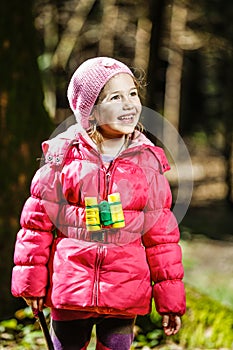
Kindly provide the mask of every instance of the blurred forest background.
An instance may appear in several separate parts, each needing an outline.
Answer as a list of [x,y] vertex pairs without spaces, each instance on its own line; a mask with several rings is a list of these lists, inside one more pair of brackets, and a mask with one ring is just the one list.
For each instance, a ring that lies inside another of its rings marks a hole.
[[[0,130],[1,158],[0,179],[1,186],[0,207],[0,289],[0,320],[12,317],[17,309],[25,306],[24,302],[11,297],[10,285],[15,237],[19,227],[19,217],[24,202],[28,195],[31,178],[38,167],[41,154],[40,145],[64,119],[71,115],[66,96],[66,90],[69,79],[77,66],[87,59],[96,56],[109,56],[117,58],[135,69],[136,74],[144,77],[146,82],[143,101],[144,105],[160,113],[173,124],[185,141],[192,159],[194,183],[193,194],[189,209],[181,224],[181,232],[184,248],[184,258],[187,264],[186,277],[188,282],[196,283],[195,269],[187,262],[194,253],[202,252],[198,274],[204,265],[213,263],[213,257],[227,256],[232,263],[232,251],[223,252],[222,247],[232,248],[233,236],[232,214],[233,210],[233,163],[232,159],[233,131],[233,85],[233,0],[91,0],[3,0],[0,4]],[[224,288],[228,286],[233,290],[232,274],[227,269]],[[209,287],[199,275],[200,290]],[[175,192],[177,180],[171,175],[171,184]],[[233,309],[233,299],[226,301]],[[217,291],[222,289],[218,284]]]

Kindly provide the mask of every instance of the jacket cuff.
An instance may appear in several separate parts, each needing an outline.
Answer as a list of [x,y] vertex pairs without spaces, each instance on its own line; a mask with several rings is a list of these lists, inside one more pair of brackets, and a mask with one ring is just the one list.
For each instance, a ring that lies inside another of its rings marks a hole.
[[186,302],[184,285],[181,280],[165,280],[165,281],[158,283],[153,286],[153,296],[155,301],[156,309],[159,314],[176,314],[181,316],[185,313],[186,309]]
[[46,292],[46,288],[48,280],[48,272],[46,266],[39,265],[37,266],[16,266],[13,268],[12,277],[11,291],[14,297],[41,297],[45,296]]

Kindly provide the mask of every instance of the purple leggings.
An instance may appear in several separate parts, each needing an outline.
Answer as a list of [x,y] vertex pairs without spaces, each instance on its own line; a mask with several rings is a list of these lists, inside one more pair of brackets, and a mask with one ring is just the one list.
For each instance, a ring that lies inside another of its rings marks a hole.
[[67,321],[56,321],[52,320],[51,329],[51,334],[55,350],[83,350],[87,349],[91,336],[93,326],[96,325],[96,337],[97,339],[96,350],[129,350],[133,340],[133,330],[135,319],[108,318],[100,317],[98,318],[92,318]]

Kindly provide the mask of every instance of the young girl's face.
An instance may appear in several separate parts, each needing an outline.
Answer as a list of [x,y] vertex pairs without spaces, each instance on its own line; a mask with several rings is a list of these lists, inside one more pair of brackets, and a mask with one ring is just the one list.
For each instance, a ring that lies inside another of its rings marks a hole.
[[138,122],[142,108],[138,92],[133,79],[129,74],[120,73],[109,80],[102,91],[99,97],[98,104],[93,116],[96,120],[102,134],[104,138],[113,138],[132,133]]

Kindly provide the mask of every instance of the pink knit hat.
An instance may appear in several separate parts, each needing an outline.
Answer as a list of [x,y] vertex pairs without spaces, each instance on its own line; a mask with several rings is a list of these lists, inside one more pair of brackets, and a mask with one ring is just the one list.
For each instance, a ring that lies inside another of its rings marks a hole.
[[89,126],[89,122],[88,118],[91,113],[97,99],[102,89],[109,80],[115,75],[121,73],[127,73],[133,76],[133,74],[127,66],[121,62],[112,58],[106,57],[97,57],[89,59],[80,65],[74,73],[70,81],[67,92],[67,95],[69,102],[71,108],[76,117],[76,120],[81,122],[81,124],[86,130]]

